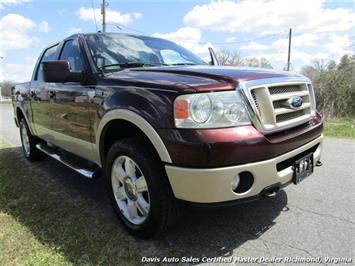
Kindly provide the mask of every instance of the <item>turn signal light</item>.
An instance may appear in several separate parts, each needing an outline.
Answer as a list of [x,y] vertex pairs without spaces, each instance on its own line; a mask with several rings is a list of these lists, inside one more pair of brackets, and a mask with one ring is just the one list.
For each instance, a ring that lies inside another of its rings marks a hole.
[[189,117],[188,110],[188,101],[184,99],[176,99],[174,103],[174,114],[176,119],[186,119]]

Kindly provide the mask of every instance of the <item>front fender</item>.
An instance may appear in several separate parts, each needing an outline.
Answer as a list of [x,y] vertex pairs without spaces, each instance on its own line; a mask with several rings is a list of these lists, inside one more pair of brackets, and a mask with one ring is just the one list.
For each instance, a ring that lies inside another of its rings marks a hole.
[[144,118],[132,111],[123,109],[116,109],[110,111],[103,116],[101,120],[97,129],[96,137],[95,141],[97,156],[99,165],[102,166],[100,151],[101,136],[106,125],[110,122],[114,120],[123,120],[132,123],[142,131],[150,141],[154,147],[162,161],[168,163],[172,163],[170,156],[165,146],[165,145],[156,131]]

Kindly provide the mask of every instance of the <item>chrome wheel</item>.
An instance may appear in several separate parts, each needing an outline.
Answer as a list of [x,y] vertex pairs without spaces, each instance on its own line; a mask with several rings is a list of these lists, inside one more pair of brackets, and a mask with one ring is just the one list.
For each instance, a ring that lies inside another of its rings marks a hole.
[[143,223],[147,219],[150,208],[150,200],[148,188],[145,177],[137,164],[132,159],[127,156],[119,156],[113,163],[111,171],[111,182],[114,195],[117,204],[121,212],[126,219],[133,224],[138,225]]
[[29,157],[30,151],[30,143],[29,138],[26,127],[22,124],[21,125],[21,134],[22,146],[24,151],[27,157],[28,155]]

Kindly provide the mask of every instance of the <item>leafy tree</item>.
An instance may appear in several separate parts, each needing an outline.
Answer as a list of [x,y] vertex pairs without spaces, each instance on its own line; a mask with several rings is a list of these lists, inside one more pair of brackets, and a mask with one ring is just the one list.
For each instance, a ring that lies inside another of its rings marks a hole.
[[2,81],[1,83],[0,81],[1,92],[1,96],[11,96],[11,90],[14,85],[14,82],[10,81]]
[[317,101],[317,108],[326,116],[349,117],[355,117],[355,55],[344,55],[340,60],[338,64],[333,60],[327,62],[325,61],[316,61],[310,66],[306,66],[302,69],[302,73],[311,79],[315,90]]

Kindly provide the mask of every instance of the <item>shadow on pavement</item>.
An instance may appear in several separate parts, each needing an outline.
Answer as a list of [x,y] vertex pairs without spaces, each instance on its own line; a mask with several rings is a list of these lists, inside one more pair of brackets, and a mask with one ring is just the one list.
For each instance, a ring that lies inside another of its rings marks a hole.
[[178,225],[168,236],[160,240],[148,241],[139,240],[130,236],[119,222],[112,210],[106,194],[102,179],[90,180],[82,177],[54,160],[47,158],[39,162],[31,163],[24,159],[20,147],[0,149],[0,211],[12,215],[15,219],[28,228],[40,242],[59,251],[66,259],[74,264],[99,264],[112,265],[121,262],[128,264],[137,264],[141,261],[142,256],[153,257],[173,256],[178,257],[205,257],[230,256],[236,248],[250,240],[257,239],[266,231],[275,224],[274,219],[283,211],[287,211],[287,194],[282,190],[273,200],[265,199],[232,207],[205,209],[194,207],[188,207]]

